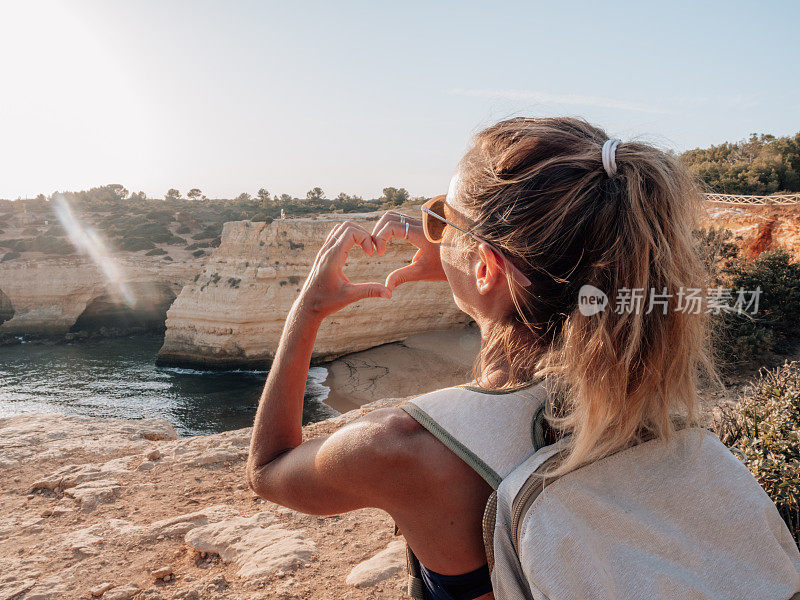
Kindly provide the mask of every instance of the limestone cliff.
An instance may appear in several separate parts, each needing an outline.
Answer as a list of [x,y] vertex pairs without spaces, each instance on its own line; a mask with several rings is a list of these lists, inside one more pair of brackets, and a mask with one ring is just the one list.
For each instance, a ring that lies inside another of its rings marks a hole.
[[[306,278],[316,255],[332,227],[346,218],[370,230],[381,213],[360,213],[312,218],[276,220],[269,224],[245,221],[225,223],[221,242],[194,281],[186,285],[167,313],[165,342],[159,353],[159,363],[173,365],[199,365],[216,368],[265,366],[274,355],[287,314]],[[312,361],[319,361],[405,338],[420,332],[461,327],[472,320],[456,306],[448,282],[413,282],[395,288],[392,299],[371,298],[354,303],[326,319],[320,328],[312,356]],[[352,282],[383,282],[390,272],[411,261],[417,248],[401,240],[391,240],[383,256],[367,255],[358,247],[350,251],[345,271]]]
[[16,260],[0,263],[0,335],[62,335],[70,331],[93,329],[100,326],[113,327],[161,325],[166,309],[186,282],[196,274],[200,260],[184,261],[166,264],[158,258],[141,256],[131,253],[122,253],[114,258],[122,281],[134,302],[129,308],[116,299],[114,288],[97,265],[85,256],[53,257],[49,256]]

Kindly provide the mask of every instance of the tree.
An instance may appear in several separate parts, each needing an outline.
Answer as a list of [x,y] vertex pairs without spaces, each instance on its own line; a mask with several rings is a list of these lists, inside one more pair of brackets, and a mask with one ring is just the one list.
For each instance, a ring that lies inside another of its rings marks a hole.
[[108,184],[107,188],[116,198],[118,200],[123,200],[127,198],[129,194],[128,190],[120,184]]
[[289,204],[293,201],[293,197],[285,193],[280,196],[280,200],[281,204],[285,205]]
[[170,189],[169,189],[165,196],[166,201],[167,200],[179,200],[181,199],[181,195],[179,191],[179,190],[172,188]]
[[325,195],[323,191],[320,187],[316,187],[306,193],[306,200],[321,200],[325,198]]
[[239,202],[249,202],[252,198],[250,194],[245,192],[244,192],[237,196],[236,201]]
[[778,192],[793,192],[800,191],[800,132],[792,137],[777,137],[771,134],[751,135],[749,139],[734,143],[725,143],[707,148],[690,150],[680,155],[680,159],[687,165],[692,173],[701,179],[714,191],[723,193],[760,195]]
[[403,188],[398,189],[393,187],[388,187],[383,189],[383,193],[386,203],[391,205],[398,206],[409,200],[409,193]]
[[187,197],[192,200],[195,200],[201,197],[202,197],[202,192],[199,188],[193,188],[187,193]]
[[141,191],[137,192],[139,193],[132,193],[129,199],[130,201],[135,202],[145,201],[147,199],[146,196],[145,192]]
[[271,196],[269,191],[264,188],[260,188],[257,193],[260,203],[262,209],[266,209],[269,207],[271,200]]

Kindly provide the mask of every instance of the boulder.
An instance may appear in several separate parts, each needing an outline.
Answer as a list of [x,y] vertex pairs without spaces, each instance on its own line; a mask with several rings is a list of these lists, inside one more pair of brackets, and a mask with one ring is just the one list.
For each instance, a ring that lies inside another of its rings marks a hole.
[[370,558],[360,563],[353,568],[346,579],[346,584],[355,587],[369,587],[387,579],[406,568],[406,543],[402,540],[396,540],[389,543],[386,548]]
[[245,579],[256,580],[265,578],[279,570],[294,569],[306,563],[315,551],[315,545],[303,532],[287,529],[278,524],[278,518],[273,513],[262,512],[249,517],[238,517],[194,528],[185,535],[186,543],[199,551],[217,553],[225,563],[234,563],[238,568],[237,574]]

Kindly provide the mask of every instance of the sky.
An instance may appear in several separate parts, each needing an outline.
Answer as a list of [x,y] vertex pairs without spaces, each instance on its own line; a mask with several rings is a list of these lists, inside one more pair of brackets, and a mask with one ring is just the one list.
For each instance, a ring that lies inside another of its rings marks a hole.
[[232,197],[261,188],[300,197],[317,185],[331,198],[342,192],[374,198],[387,186],[404,187],[415,197],[442,194],[472,135],[508,116],[580,116],[624,140],[636,139],[677,151],[744,139],[753,132],[792,135],[800,131],[800,2],[646,2],[498,2],[348,2],[205,0],[0,0],[0,197],[13,199],[114,183],[161,198],[169,188],[199,188],[209,197]]

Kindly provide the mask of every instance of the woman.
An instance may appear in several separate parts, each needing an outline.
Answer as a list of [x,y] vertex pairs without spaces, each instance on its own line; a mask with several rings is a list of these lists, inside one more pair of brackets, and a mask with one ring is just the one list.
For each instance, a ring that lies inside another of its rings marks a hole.
[[[527,389],[546,375],[559,386],[566,400],[546,416],[552,432],[571,441],[562,472],[625,447],[645,431],[663,438],[672,435],[675,413],[691,422],[698,417],[698,368],[715,375],[708,344],[707,312],[680,310],[680,289],[706,287],[706,275],[695,251],[692,237],[700,197],[685,169],[673,157],[641,143],[611,143],[603,131],[580,120],[514,118],[481,131],[460,163],[444,202],[428,202],[424,222],[388,210],[371,231],[347,221],[331,229],[288,316],[255,420],[247,471],[250,487],[263,498],[302,512],[327,515],[373,506],[389,512],[420,562],[427,595],[432,598],[493,599],[480,524],[492,486],[463,457],[443,443],[410,412],[398,407],[373,411],[329,436],[301,442],[301,417],[307,370],[318,327],[325,317],[364,297],[384,298],[390,311],[392,289],[405,282],[447,280],[459,307],[474,318],[481,331],[481,347],[473,372],[475,380],[464,387],[486,399]],[[412,263],[388,275],[384,284],[351,284],[341,271],[350,249],[357,244],[368,254],[382,255],[390,238],[404,238],[418,248]],[[618,291],[640,289],[670,294],[667,311],[644,303],[634,310],[613,310]],[[583,315],[577,300],[581,287],[588,284],[608,294],[609,306],[596,314]]]

